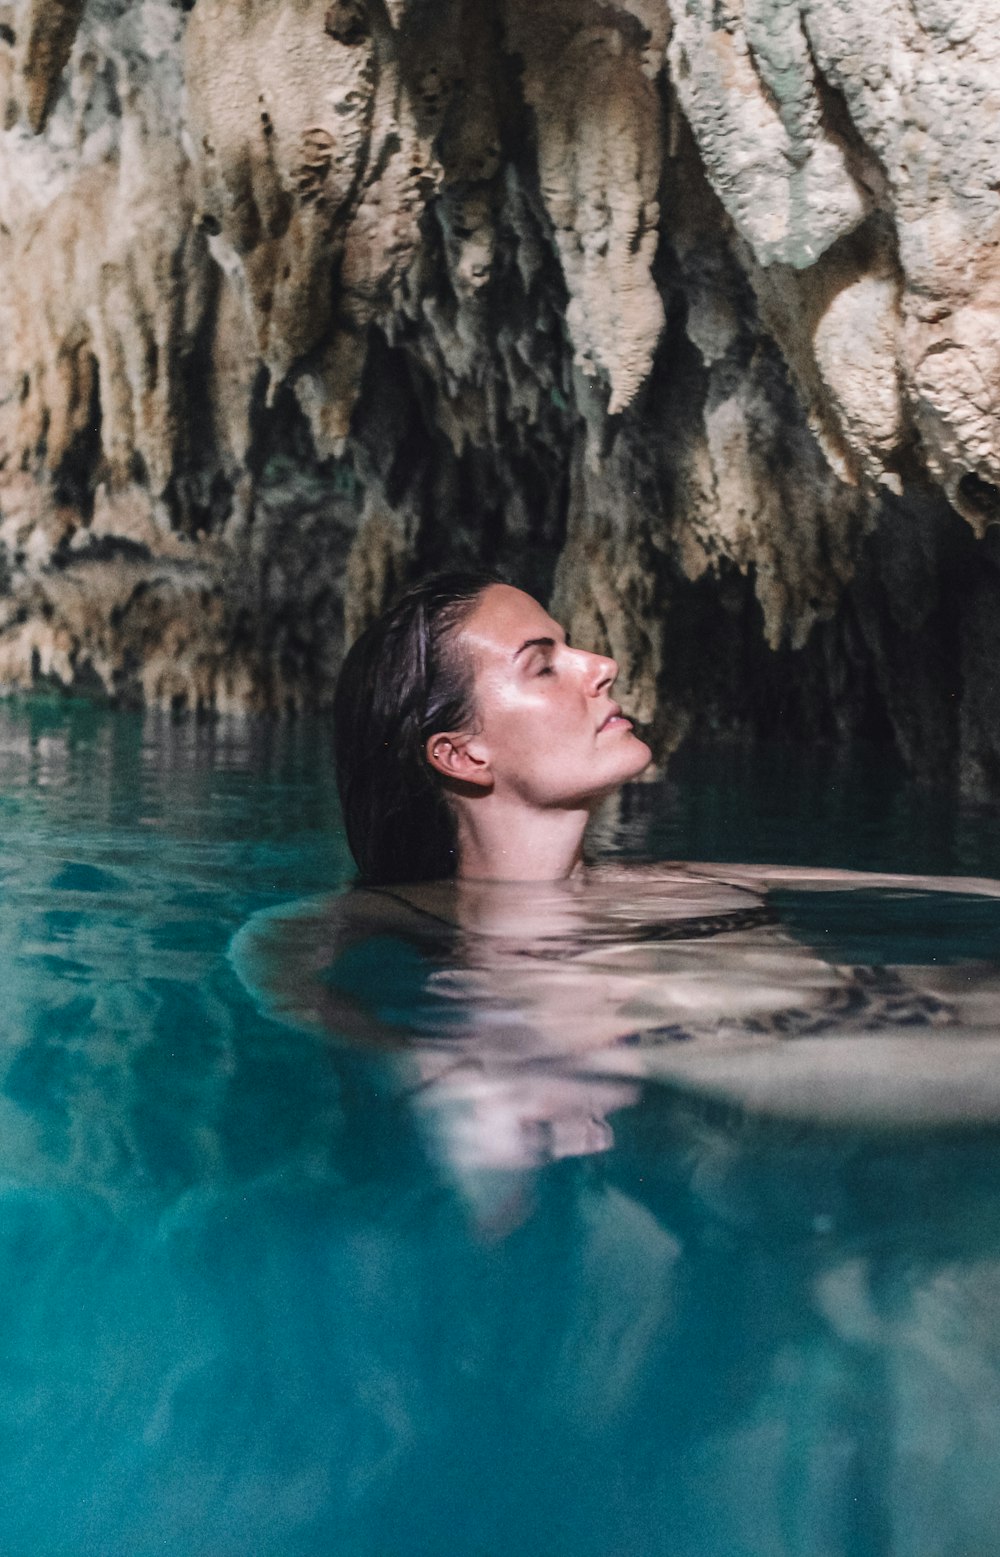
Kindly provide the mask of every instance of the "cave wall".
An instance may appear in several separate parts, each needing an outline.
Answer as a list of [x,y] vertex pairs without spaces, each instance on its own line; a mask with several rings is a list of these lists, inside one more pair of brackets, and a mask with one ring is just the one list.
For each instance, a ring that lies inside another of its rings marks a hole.
[[483,560],[550,598],[579,640],[609,646],[622,666],[621,692],[665,753],[684,737],[729,730],[890,741],[913,769],[987,798],[1000,790],[1000,603],[995,520],[1000,522],[999,0],[547,0],[15,0],[0,18],[0,686],[50,681],[135,702],[204,710],[314,708],[327,704],[344,644],[406,579],[430,565]]

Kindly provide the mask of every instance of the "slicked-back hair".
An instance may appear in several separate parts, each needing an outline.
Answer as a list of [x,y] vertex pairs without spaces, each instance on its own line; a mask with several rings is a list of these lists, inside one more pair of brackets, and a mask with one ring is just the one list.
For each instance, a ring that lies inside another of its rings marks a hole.
[[334,697],[334,747],[337,782],[349,846],[359,868],[361,883],[388,884],[454,877],[458,863],[455,819],[439,777],[426,759],[426,740],[435,733],[468,728],[474,716],[474,666],[456,651],[455,637],[485,589],[501,580],[486,572],[439,573],[410,588],[356,640],[343,662]]

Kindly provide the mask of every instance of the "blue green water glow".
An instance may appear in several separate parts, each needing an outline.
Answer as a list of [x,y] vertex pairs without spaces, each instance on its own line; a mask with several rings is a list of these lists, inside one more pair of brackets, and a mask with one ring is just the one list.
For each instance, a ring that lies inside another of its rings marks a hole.
[[[641,1557],[994,1557],[1000,1514],[1000,1132],[985,1128],[869,1134],[770,1121],[654,1087],[619,1119],[613,1151],[546,1167],[509,1223],[485,1225],[437,1162],[380,1063],[261,1017],[225,958],[232,934],[257,910],[334,887],[348,875],[321,727],[241,736],[57,703],[0,708],[0,956],[4,973],[0,1023],[0,1554],[11,1557]],[[623,853],[1000,874],[1000,822],[919,794],[887,774],[781,752],[760,760],[692,759],[663,784],[641,790],[608,836]],[[994,955],[995,917],[942,924],[938,943],[950,955]],[[923,918],[883,930],[899,960],[921,961],[936,932]],[[860,928],[844,919],[811,926],[856,950]]]

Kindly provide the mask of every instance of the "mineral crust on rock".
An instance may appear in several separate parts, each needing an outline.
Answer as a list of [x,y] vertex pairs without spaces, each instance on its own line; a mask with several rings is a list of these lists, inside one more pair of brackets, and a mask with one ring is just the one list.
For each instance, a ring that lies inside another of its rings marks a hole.
[[518,0],[15,0],[0,9],[0,685],[52,682],[170,708],[280,710],[326,706],[344,645],[406,578],[440,562],[489,561],[551,597],[578,637],[610,647],[621,665],[620,687],[664,753],[687,733],[729,730],[890,739],[909,764],[986,796],[1000,786],[1000,680],[994,675],[1000,523],[1000,0]]

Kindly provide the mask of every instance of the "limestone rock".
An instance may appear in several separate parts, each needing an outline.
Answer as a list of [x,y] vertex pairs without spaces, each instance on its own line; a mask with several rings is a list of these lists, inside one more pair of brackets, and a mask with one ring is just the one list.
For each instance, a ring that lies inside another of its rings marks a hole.
[[779,263],[802,269],[814,263],[837,239],[855,229],[867,214],[866,192],[851,175],[842,146],[824,121],[820,91],[798,0],[683,0],[678,6],[669,59],[680,102],[695,134],[712,184],[761,265]]
[[62,73],[69,59],[86,0],[21,0],[20,4],[12,8],[12,25],[8,23],[14,36],[10,46],[16,49],[16,68],[20,91],[18,107],[30,129],[37,134],[42,130],[59,88]]
[[1000,785],[992,668],[998,581],[993,525],[1000,520],[999,0],[550,0],[196,0],[15,0],[0,10],[0,682],[21,687],[41,678],[164,707],[282,709],[326,706],[345,642],[413,572],[444,562],[496,562],[553,599],[578,636],[614,649],[623,690],[664,754],[688,731],[784,730],[842,740],[859,733],[891,739],[909,764],[989,795]]
[[604,374],[610,386],[609,415],[625,410],[648,375],[663,322],[662,303],[651,273],[657,244],[659,213],[657,196],[662,149],[661,110],[647,50],[635,46],[653,35],[629,11],[565,0],[540,8],[529,0],[508,0],[506,11],[509,40],[523,62],[523,91],[535,114],[540,182],[569,294],[566,323],[575,348],[575,363],[586,375]]

